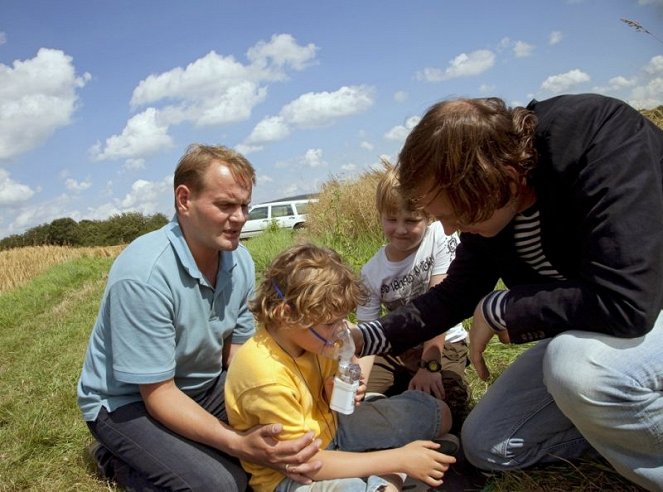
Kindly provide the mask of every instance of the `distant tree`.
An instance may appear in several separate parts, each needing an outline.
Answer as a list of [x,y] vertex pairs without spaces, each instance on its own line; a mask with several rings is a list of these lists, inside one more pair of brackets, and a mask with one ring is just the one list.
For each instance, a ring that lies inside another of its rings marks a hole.
[[0,250],[4,250],[23,246],[52,245],[87,246],[87,247],[116,245],[129,243],[138,236],[157,229],[166,224],[169,220],[164,214],[158,213],[146,216],[139,212],[127,212],[116,214],[105,220],[82,220],[78,223],[72,218],[60,218],[53,221],[49,224],[43,224],[27,230],[24,234],[9,236],[0,240]]
[[76,246],[80,245],[80,240],[78,224],[74,219],[68,218],[60,218],[51,222],[48,227],[49,233],[49,240],[47,244],[65,246]]

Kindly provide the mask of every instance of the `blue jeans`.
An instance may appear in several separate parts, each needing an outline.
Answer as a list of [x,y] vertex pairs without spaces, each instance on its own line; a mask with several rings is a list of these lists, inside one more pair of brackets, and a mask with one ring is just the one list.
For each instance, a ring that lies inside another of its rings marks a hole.
[[[115,481],[125,489],[138,491],[151,490],[206,491],[210,490],[235,491],[245,491],[248,482],[246,473],[242,469],[238,460],[215,449],[187,439],[170,431],[149,416],[143,402],[124,405],[109,414],[103,407],[95,421],[87,423],[92,434],[104,446],[96,456],[99,467],[108,472]],[[207,391],[192,398],[206,410],[221,420],[226,421],[223,389],[225,378],[225,371]]]
[[505,470],[521,468],[537,463],[576,458],[593,449],[602,455],[623,476],[648,490],[663,490],[663,312],[649,333],[639,338],[625,339],[592,332],[569,331],[538,343],[515,360],[488,390],[469,415],[462,429],[462,442],[467,459],[477,467],[489,470]]
[[[415,440],[432,440],[439,436],[441,412],[437,400],[428,393],[408,390],[401,394],[388,398],[363,403],[350,415],[338,414],[339,425],[335,440],[328,449],[357,452],[400,447]],[[276,492],[372,492],[377,490],[388,482],[378,476],[369,476],[366,481],[359,478],[348,478],[319,481],[305,486],[286,478],[276,487]]]

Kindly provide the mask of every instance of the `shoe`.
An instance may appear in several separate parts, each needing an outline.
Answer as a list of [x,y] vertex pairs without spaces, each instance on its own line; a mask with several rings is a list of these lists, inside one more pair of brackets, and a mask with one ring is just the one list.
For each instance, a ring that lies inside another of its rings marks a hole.
[[454,456],[457,454],[460,447],[460,441],[458,437],[452,434],[448,433],[438,438],[432,440],[440,445],[440,447],[436,450],[447,455]]
[[112,482],[114,479],[114,474],[112,470],[111,460],[113,459],[113,455],[100,443],[94,439],[87,447],[87,453],[92,465],[94,468],[97,476],[102,480]]

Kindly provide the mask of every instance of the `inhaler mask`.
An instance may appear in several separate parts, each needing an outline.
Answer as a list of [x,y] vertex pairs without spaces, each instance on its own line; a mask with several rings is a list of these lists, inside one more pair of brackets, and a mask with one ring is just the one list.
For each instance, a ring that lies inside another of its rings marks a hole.
[[334,360],[338,360],[339,364],[337,373],[334,379],[334,384],[330,404],[331,409],[344,414],[349,414],[353,413],[355,405],[355,398],[361,375],[361,370],[358,364],[352,362],[355,351],[355,345],[350,331],[344,321],[337,328],[330,339],[326,339],[319,334],[312,328],[309,329],[316,337],[323,341],[324,345],[320,353],[321,355]]

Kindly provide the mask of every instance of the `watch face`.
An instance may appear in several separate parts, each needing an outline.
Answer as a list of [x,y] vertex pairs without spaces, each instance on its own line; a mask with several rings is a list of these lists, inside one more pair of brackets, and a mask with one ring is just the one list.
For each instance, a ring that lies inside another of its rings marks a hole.
[[435,360],[432,360],[427,362],[426,367],[429,371],[434,372],[439,372],[441,368],[439,362]]

